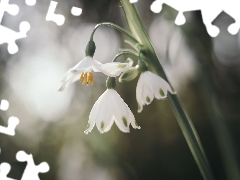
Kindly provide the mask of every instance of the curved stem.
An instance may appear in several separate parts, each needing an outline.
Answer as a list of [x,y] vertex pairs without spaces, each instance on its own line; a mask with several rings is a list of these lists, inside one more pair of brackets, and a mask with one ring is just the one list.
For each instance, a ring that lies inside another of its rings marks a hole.
[[[139,51],[141,47],[141,45],[139,43],[135,44],[134,45],[131,41],[127,40],[124,40],[124,42],[128,44],[138,52],[139,52]],[[139,46],[140,46],[140,47],[139,48]]]
[[[194,127],[192,122],[177,95],[168,94],[168,99],[181,129],[189,147],[198,166],[202,175],[205,180],[213,180],[214,178],[210,166],[203,149],[197,133]],[[142,22],[140,18],[134,5],[129,2],[129,0],[120,0],[121,3],[124,10],[129,27],[134,37],[143,45],[143,49],[146,53],[148,60],[144,63],[150,68],[163,78],[168,82],[169,82],[167,77],[160,63],[153,47],[146,32]]]
[[132,34],[119,26],[115,24],[107,22],[103,23],[97,24],[91,34],[90,39],[91,40],[93,40],[93,37],[96,30],[101,26],[109,26],[119,31],[124,34],[136,43],[139,43],[133,36]]
[[118,50],[121,52],[119,53],[126,52],[130,52],[138,56],[139,52],[135,51],[131,49],[124,49],[126,48]]
[[113,62],[115,62],[120,56],[125,55],[130,55],[134,56],[138,58],[138,56],[134,53],[126,51],[127,52],[122,52],[116,55],[112,61]]

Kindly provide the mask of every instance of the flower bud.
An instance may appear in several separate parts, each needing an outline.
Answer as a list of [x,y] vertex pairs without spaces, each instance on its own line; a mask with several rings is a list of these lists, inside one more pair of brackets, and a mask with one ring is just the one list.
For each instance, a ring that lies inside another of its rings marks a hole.
[[131,81],[137,77],[139,73],[139,71],[135,68],[131,68],[122,73],[120,77],[119,78],[119,82],[127,82]]
[[116,86],[116,82],[115,77],[108,77],[106,81],[106,85],[107,89],[114,89]]
[[87,45],[86,47],[85,54],[86,52],[86,56],[94,57],[93,56],[94,54],[96,49],[95,42],[92,40],[90,40]]

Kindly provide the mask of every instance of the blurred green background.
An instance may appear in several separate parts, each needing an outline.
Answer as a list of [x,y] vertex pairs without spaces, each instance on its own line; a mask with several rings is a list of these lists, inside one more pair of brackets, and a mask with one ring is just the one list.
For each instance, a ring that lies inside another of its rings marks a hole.
[[[0,46],[0,99],[7,99],[10,104],[9,110],[0,112],[0,125],[6,126],[9,116],[17,116],[20,120],[15,137],[0,134],[0,162],[8,162],[12,166],[9,177],[20,180],[26,165],[16,160],[16,154],[20,149],[33,154],[36,165],[46,160],[50,166],[50,171],[45,174],[40,174],[40,180],[139,180],[143,179],[184,180],[203,180],[201,175],[170,107],[167,100],[154,100],[150,105],[146,106],[141,114],[137,114],[136,89],[137,79],[131,82],[122,84],[118,82],[116,89],[133,112],[141,130],[132,129],[128,134],[123,133],[114,125],[108,133],[100,134],[96,127],[88,136],[83,133],[87,125],[88,117],[93,104],[106,89],[105,84],[106,76],[100,73],[95,73],[95,81],[93,86],[83,86],[78,82],[71,86],[62,93],[56,92],[59,88],[62,75],[85,56],[85,47],[89,39],[90,34],[96,24],[103,22],[112,22],[128,29],[124,14],[118,0],[79,0],[59,1],[56,12],[65,16],[66,20],[64,26],[58,26],[53,22],[47,22],[45,18],[50,2],[49,0],[39,0],[35,6],[31,7],[27,6],[24,0],[9,0],[20,6],[20,13],[15,17],[5,13],[1,24],[18,32],[20,22],[24,20],[29,21],[31,28],[27,38],[18,40],[19,52],[14,55],[8,53],[6,44]],[[231,179],[229,174],[233,174],[234,168],[238,169],[240,146],[239,142],[240,134],[240,36],[228,34],[227,27],[235,21],[223,11],[213,23],[219,27],[222,32],[215,38],[211,38],[207,33],[199,11],[183,13],[187,20],[183,26],[177,26],[174,22],[178,12],[165,4],[161,13],[155,14],[149,9],[153,0],[140,0],[136,5],[148,33],[159,58],[170,80],[183,102],[198,132],[214,174],[217,180]],[[123,42],[125,37],[109,27],[100,27],[94,37],[97,48],[94,58],[103,63],[110,62],[118,52],[120,48],[131,48]],[[83,8],[82,16],[76,17],[70,14],[72,6]],[[124,61],[128,57],[120,59]]]

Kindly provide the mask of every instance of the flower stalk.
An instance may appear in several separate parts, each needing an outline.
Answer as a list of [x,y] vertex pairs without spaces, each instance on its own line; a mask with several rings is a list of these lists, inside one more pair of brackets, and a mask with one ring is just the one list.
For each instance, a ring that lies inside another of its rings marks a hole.
[[[213,180],[214,178],[209,164],[196,131],[192,123],[192,122],[183,106],[178,97],[177,94],[172,94],[168,93],[168,99],[171,106],[181,129],[189,147],[198,166],[202,175],[205,180]],[[135,39],[142,45],[141,48],[145,55],[144,62],[149,69],[153,71],[160,76],[170,84],[166,75],[158,59],[154,49],[151,43],[143,25],[139,16],[133,4],[130,3],[129,0],[120,0],[122,6],[131,32]]]
[[101,26],[109,26],[119,31],[124,34],[128,37],[136,44],[137,44],[139,43],[135,37],[134,39],[134,37],[131,33],[126,31],[126,30],[115,24],[107,22],[103,23],[97,24],[91,34],[90,39],[91,40],[93,40],[93,36],[94,36],[96,30]]
[[138,54],[137,56],[136,54],[132,52],[131,52],[126,51],[122,52],[118,54],[113,58],[112,62],[116,62],[116,61],[120,56],[127,55],[133,56],[137,58],[138,58]]

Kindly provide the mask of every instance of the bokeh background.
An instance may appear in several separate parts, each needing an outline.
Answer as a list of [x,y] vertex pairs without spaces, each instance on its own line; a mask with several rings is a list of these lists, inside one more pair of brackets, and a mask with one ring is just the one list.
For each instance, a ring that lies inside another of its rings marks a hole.
[[[28,33],[28,37],[17,41],[19,52],[11,56],[7,50],[7,44],[0,45],[0,99],[7,99],[10,104],[9,110],[0,112],[0,125],[6,126],[9,116],[17,116],[20,120],[14,138],[0,133],[0,162],[8,162],[12,166],[9,177],[20,180],[26,165],[16,160],[16,154],[20,149],[33,154],[36,165],[46,160],[50,166],[50,171],[45,174],[40,174],[40,179],[45,180],[123,180],[159,179],[166,180],[203,180],[201,175],[170,107],[167,100],[154,100],[150,105],[146,106],[141,114],[137,114],[136,89],[137,79],[131,82],[122,84],[118,82],[116,89],[133,112],[141,130],[131,129],[130,133],[126,134],[120,131],[114,124],[109,132],[101,135],[96,128],[87,136],[83,132],[86,127],[90,111],[95,101],[106,89],[105,84],[106,76],[100,73],[95,73],[95,81],[93,86],[83,86],[78,82],[71,86],[62,93],[58,92],[62,75],[85,56],[85,48],[92,30],[97,23],[106,22],[112,22],[128,29],[123,11],[118,0],[79,0],[59,1],[55,12],[64,15],[66,20],[64,25],[58,26],[53,22],[47,22],[45,18],[50,2],[49,0],[38,0],[35,6],[31,7],[27,6],[24,0],[9,0],[20,6],[20,13],[14,17],[6,13],[3,18],[2,25],[19,32],[19,23],[24,20],[31,24],[31,29]],[[187,20],[183,26],[177,26],[174,22],[178,12],[165,4],[161,13],[155,14],[149,9],[153,0],[140,0],[136,5],[148,33],[159,58],[170,80],[183,102],[198,132],[214,174],[217,180],[236,179],[240,176],[234,173],[239,170],[240,132],[240,44],[239,34],[234,36],[228,33],[227,28],[234,20],[223,12],[212,22],[222,30],[217,38],[210,38],[202,21],[200,11],[188,12],[184,13]],[[94,37],[97,48],[94,58],[103,63],[110,62],[121,48],[130,48],[124,41],[125,37],[118,32],[108,27],[100,27]],[[82,15],[78,17],[71,15],[72,5],[83,9]],[[127,57],[119,60],[124,61]]]

